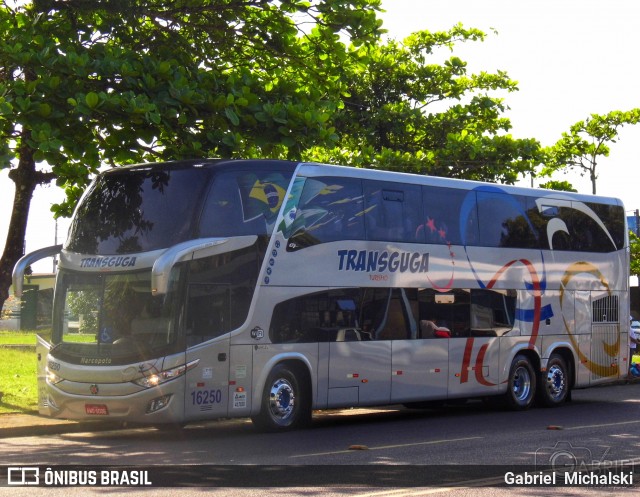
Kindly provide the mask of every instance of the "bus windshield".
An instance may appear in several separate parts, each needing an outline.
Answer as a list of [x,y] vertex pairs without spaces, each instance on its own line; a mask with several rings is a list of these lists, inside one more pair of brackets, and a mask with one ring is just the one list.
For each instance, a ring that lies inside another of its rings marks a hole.
[[138,360],[156,357],[178,351],[180,346],[175,321],[175,293],[171,291],[162,296],[153,296],[150,291],[150,271],[122,274],[71,273],[61,270],[56,286],[56,328],[54,332],[54,343],[65,344],[57,351],[73,358],[74,363],[80,358],[85,362],[97,364],[101,360],[106,364],[124,364]]

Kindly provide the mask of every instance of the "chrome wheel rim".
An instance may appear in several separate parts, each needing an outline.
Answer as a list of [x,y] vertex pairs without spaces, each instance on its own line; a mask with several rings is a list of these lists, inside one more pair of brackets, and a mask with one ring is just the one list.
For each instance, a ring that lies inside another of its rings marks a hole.
[[566,387],[566,377],[563,369],[555,365],[547,370],[546,381],[546,387],[548,392],[550,396],[553,400],[557,400],[562,397]]
[[523,403],[529,398],[531,390],[531,377],[528,369],[521,366],[516,369],[514,373],[514,379],[512,389],[515,399],[519,402]]
[[276,380],[271,387],[269,395],[269,410],[273,418],[280,422],[285,422],[292,416],[295,406],[296,397],[294,389],[290,382],[285,379],[281,378]]

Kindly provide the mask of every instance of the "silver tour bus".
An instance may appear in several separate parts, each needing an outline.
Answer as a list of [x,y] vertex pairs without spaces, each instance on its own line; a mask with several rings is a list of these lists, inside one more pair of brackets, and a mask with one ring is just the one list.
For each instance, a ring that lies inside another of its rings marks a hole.
[[73,419],[109,419],[162,425],[225,417],[249,417],[263,430],[282,430],[306,425],[315,409],[398,404],[421,406],[432,401],[495,397],[517,411],[537,405],[558,406],[569,398],[571,389],[612,382],[625,375],[629,361],[628,237],[624,207],[618,199],[329,165],[268,160],[191,160],[117,168],[98,175],[79,202],[64,246],[50,247],[24,256],[14,270],[14,287],[19,295],[25,268],[36,259],[60,252],[54,299],[52,344],[47,357],[46,408],[50,416]]

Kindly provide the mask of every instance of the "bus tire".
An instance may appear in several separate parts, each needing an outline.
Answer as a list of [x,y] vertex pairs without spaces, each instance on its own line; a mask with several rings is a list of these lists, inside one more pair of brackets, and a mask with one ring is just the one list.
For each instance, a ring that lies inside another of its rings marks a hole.
[[569,395],[570,387],[569,371],[563,357],[557,354],[552,354],[547,364],[546,372],[541,372],[538,384],[538,399],[545,407],[557,407],[566,401]]
[[253,423],[262,431],[274,432],[300,428],[308,424],[311,419],[311,401],[308,386],[300,373],[296,373],[296,369],[292,368],[285,364],[278,364],[270,372],[265,385],[262,397],[260,412],[257,416],[251,418]]
[[536,391],[536,377],[534,369],[530,361],[526,356],[519,354],[513,360],[510,369],[508,381],[508,388],[505,397],[507,407],[512,410],[525,410],[531,407],[535,399]]

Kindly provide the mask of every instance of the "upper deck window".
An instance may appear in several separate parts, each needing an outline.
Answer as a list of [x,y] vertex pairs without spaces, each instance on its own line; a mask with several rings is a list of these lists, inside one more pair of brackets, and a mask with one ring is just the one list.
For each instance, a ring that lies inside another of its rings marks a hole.
[[247,170],[245,171],[228,171],[217,174],[214,178],[212,187],[204,207],[199,233],[199,237],[218,237],[246,235],[266,235],[272,232],[292,175],[292,172],[265,170]]
[[150,251],[169,247],[194,238],[248,235],[266,235],[271,233],[284,198],[292,175],[291,168],[271,166],[237,170],[230,168],[143,168],[114,171],[98,177],[78,209],[71,228],[67,249],[74,252],[88,254],[124,254]]
[[194,222],[197,218],[199,201],[208,182],[209,173],[202,169],[146,169],[114,171],[98,177],[79,206],[72,223],[66,248],[74,252],[89,254],[123,254],[149,251],[167,247],[192,238]]

